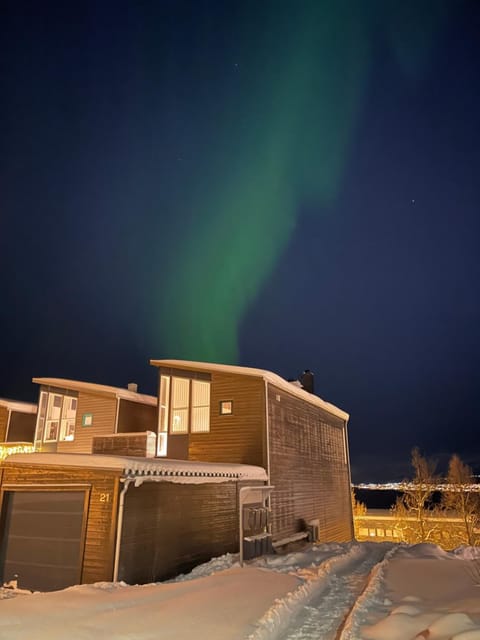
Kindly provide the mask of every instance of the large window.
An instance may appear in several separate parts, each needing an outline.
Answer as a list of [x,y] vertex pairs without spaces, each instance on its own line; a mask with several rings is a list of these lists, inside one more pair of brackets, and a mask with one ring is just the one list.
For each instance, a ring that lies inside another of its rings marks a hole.
[[51,443],[59,441],[70,441],[74,440],[75,426],[75,421],[78,401],[76,397],[64,395],[60,393],[41,391],[38,409],[35,441],[40,442]]
[[183,434],[188,433],[189,423],[190,388],[190,380],[183,378],[172,377],[172,400],[171,423],[171,434]]
[[201,380],[173,376],[161,375],[160,379],[158,429],[159,434],[171,434],[208,433],[210,429],[210,382]]
[[192,400],[191,423],[191,433],[202,433],[209,432],[210,428],[210,383],[204,381],[192,380]]

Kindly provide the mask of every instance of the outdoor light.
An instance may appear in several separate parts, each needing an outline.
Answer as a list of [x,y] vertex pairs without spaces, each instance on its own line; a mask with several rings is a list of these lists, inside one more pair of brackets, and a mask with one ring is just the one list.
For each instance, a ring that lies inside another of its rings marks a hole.
[[27,443],[0,443],[0,460],[4,460],[7,456],[19,453],[33,453],[35,450],[33,444]]

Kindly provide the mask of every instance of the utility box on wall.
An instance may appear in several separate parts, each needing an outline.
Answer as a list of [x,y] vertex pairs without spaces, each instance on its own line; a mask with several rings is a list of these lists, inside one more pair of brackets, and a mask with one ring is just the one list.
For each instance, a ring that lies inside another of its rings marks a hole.
[[244,560],[248,560],[266,554],[273,552],[272,542],[272,538],[270,530],[270,510],[268,506],[269,497],[273,487],[269,486],[260,487],[258,486],[252,486],[248,487],[242,487],[239,492],[240,514],[240,563],[242,564]]

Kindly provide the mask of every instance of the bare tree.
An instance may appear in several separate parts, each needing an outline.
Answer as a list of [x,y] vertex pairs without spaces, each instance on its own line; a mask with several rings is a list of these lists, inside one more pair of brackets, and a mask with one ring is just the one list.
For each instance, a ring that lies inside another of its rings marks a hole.
[[438,528],[438,524],[433,525],[431,517],[440,510],[432,504],[432,498],[435,490],[435,486],[439,479],[435,472],[437,463],[422,456],[418,448],[414,448],[412,452],[411,463],[414,473],[413,477],[403,489],[403,495],[397,499],[397,504],[392,508],[392,513],[396,518],[398,527],[402,532],[406,542],[420,542],[433,541],[434,529]]
[[353,487],[352,486],[351,493],[352,509],[354,517],[355,516],[359,516],[364,515],[367,513],[367,509],[366,504],[359,501],[356,497],[355,492]]
[[448,470],[446,481],[448,489],[442,494],[442,503],[445,509],[456,513],[463,523],[465,530],[466,542],[470,545],[475,545],[475,530],[477,525],[480,521],[480,494],[472,491],[468,486],[475,482],[472,469],[467,465],[463,463],[458,455],[454,453],[449,462]]

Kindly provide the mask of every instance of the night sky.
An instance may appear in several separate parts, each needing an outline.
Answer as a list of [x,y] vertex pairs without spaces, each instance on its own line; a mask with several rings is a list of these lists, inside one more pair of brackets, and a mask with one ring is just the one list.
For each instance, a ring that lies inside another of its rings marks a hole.
[[441,461],[453,451],[479,469],[480,265],[480,3],[476,0],[265,1],[35,2],[3,1],[0,10],[0,397],[36,400],[32,376],[64,377],[121,386],[136,380],[141,391],[155,393],[156,371],[147,364],[150,358],[181,358],[260,367],[294,379],[307,367],[315,372],[316,393],[350,413],[351,470],[355,481],[400,479],[406,474],[410,450],[416,445]]

